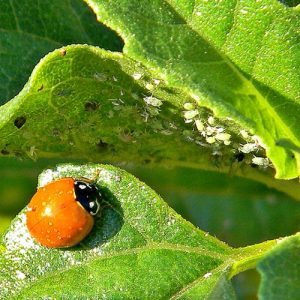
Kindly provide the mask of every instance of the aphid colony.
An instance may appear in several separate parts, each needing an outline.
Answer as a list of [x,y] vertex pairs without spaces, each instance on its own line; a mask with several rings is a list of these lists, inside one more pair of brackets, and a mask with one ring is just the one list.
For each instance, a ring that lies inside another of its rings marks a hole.
[[[185,123],[189,123],[193,125],[193,130],[199,133],[192,137],[188,136],[189,139],[194,141],[201,146],[209,148],[212,150],[212,154],[221,156],[225,153],[232,153],[235,157],[239,157],[238,161],[243,161],[249,165],[258,166],[261,168],[266,168],[272,166],[269,160],[265,155],[265,150],[259,138],[243,129],[237,128],[233,121],[229,118],[222,120],[214,117],[212,112],[208,109],[203,107],[196,107],[194,103],[186,102],[183,106],[184,110],[183,115]],[[230,133],[228,132],[228,128],[230,128]]]
[[[197,144],[203,147],[210,148],[213,156],[221,156],[230,153],[231,157],[235,157],[239,162],[243,161],[247,164],[254,166],[258,166],[263,169],[272,166],[265,154],[265,149],[259,138],[245,130],[237,127],[237,125],[230,117],[222,120],[217,118],[213,115],[213,112],[206,108],[200,107],[194,103],[190,102],[186,102],[183,106],[183,112],[184,122],[193,126],[193,130],[184,130],[183,134],[188,140],[193,141]],[[146,123],[149,117],[159,115],[160,109],[164,101],[154,97],[152,92],[150,96],[144,95],[143,100],[145,104],[145,111],[142,113]],[[145,87],[148,91],[153,92],[157,86],[162,82],[157,79],[153,79],[151,83],[146,83]],[[139,80],[144,77],[142,73],[135,73],[131,76],[136,80]],[[191,93],[191,97],[198,101],[199,101],[199,97]]]

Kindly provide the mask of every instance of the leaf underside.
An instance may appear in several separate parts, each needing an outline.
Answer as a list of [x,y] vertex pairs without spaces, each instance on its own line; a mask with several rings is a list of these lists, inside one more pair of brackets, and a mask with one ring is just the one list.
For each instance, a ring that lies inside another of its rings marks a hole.
[[299,154],[275,145],[277,140],[288,138],[292,143],[299,145],[300,132],[297,117],[299,110],[299,100],[300,47],[298,30],[300,22],[299,11],[287,7],[275,0],[252,1],[200,1],[196,3],[187,0],[183,1],[126,1],[118,2],[110,1],[86,0],[100,20],[118,32],[125,41],[124,52],[130,57],[155,70],[172,86],[194,94],[200,105],[210,107],[218,117],[231,117],[242,126],[259,136],[265,145],[268,156],[272,161],[276,169],[276,177],[285,179],[299,177]]

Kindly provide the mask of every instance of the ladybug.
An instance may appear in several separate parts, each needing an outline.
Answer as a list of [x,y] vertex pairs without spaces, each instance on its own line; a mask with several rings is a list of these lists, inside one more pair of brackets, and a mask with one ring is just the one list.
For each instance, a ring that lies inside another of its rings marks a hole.
[[32,237],[45,247],[54,248],[61,248],[74,246],[84,239],[90,232],[94,224],[94,216],[98,213],[102,199],[101,194],[95,185],[85,178],[79,180],[67,177],[49,183],[37,190],[28,205],[26,216],[27,227]]

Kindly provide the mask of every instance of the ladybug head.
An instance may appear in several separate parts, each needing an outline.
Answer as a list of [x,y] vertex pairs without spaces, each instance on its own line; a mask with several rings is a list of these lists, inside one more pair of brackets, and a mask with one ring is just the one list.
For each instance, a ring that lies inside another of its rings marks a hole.
[[74,187],[76,198],[77,201],[92,215],[96,215],[98,212],[100,208],[100,204],[102,199],[102,196],[100,192],[96,186],[94,185],[81,180],[75,180],[74,183]]

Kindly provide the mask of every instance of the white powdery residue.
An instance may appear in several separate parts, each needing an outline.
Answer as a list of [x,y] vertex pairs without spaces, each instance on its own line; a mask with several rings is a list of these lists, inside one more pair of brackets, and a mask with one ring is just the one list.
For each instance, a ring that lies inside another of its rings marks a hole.
[[114,177],[111,172],[108,171],[103,169],[102,171],[101,169],[101,180],[102,180],[107,183],[108,183],[112,182]]
[[153,79],[153,81],[155,85],[159,85],[160,84],[160,80],[158,79]]
[[[99,247],[95,247],[90,250],[88,250],[89,253],[94,256],[102,256],[103,254],[103,249]],[[105,243],[105,247],[109,246],[109,244],[111,243],[107,242]]]
[[13,223],[11,230],[6,234],[4,238],[7,251],[13,251],[21,249],[33,249],[37,250],[41,248],[38,244],[36,244],[27,229],[26,222],[26,217],[25,213],[24,213],[20,215],[20,219]]
[[175,224],[176,220],[173,218],[171,217],[167,219],[167,225],[170,226],[174,224]]
[[0,282],[0,286],[1,292],[5,295],[9,293],[10,291],[11,293],[11,280],[5,280],[7,279],[3,280]]
[[210,272],[207,273],[202,276],[206,279],[210,277],[211,277],[212,273]]
[[115,177],[115,181],[117,182],[121,182],[122,178],[122,177],[118,175],[116,176]]
[[44,171],[39,177],[39,186],[42,187],[51,182],[54,178],[58,176],[58,172],[56,171],[50,170],[52,169],[48,169]]
[[81,168],[80,166],[66,165],[62,165],[57,167],[57,172],[59,173],[74,172],[78,172],[82,169]]
[[22,272],[19,270],[17,270],[16,273],[16,278],[20,280],[24,280],[26,277],[26,275]]
[[64,259],[67,260],[68,264],[73,265],[77,265],[81,264],[81,261],[76,260],[73,253],[69,251],[65,251],[62,256],[63,256]]

